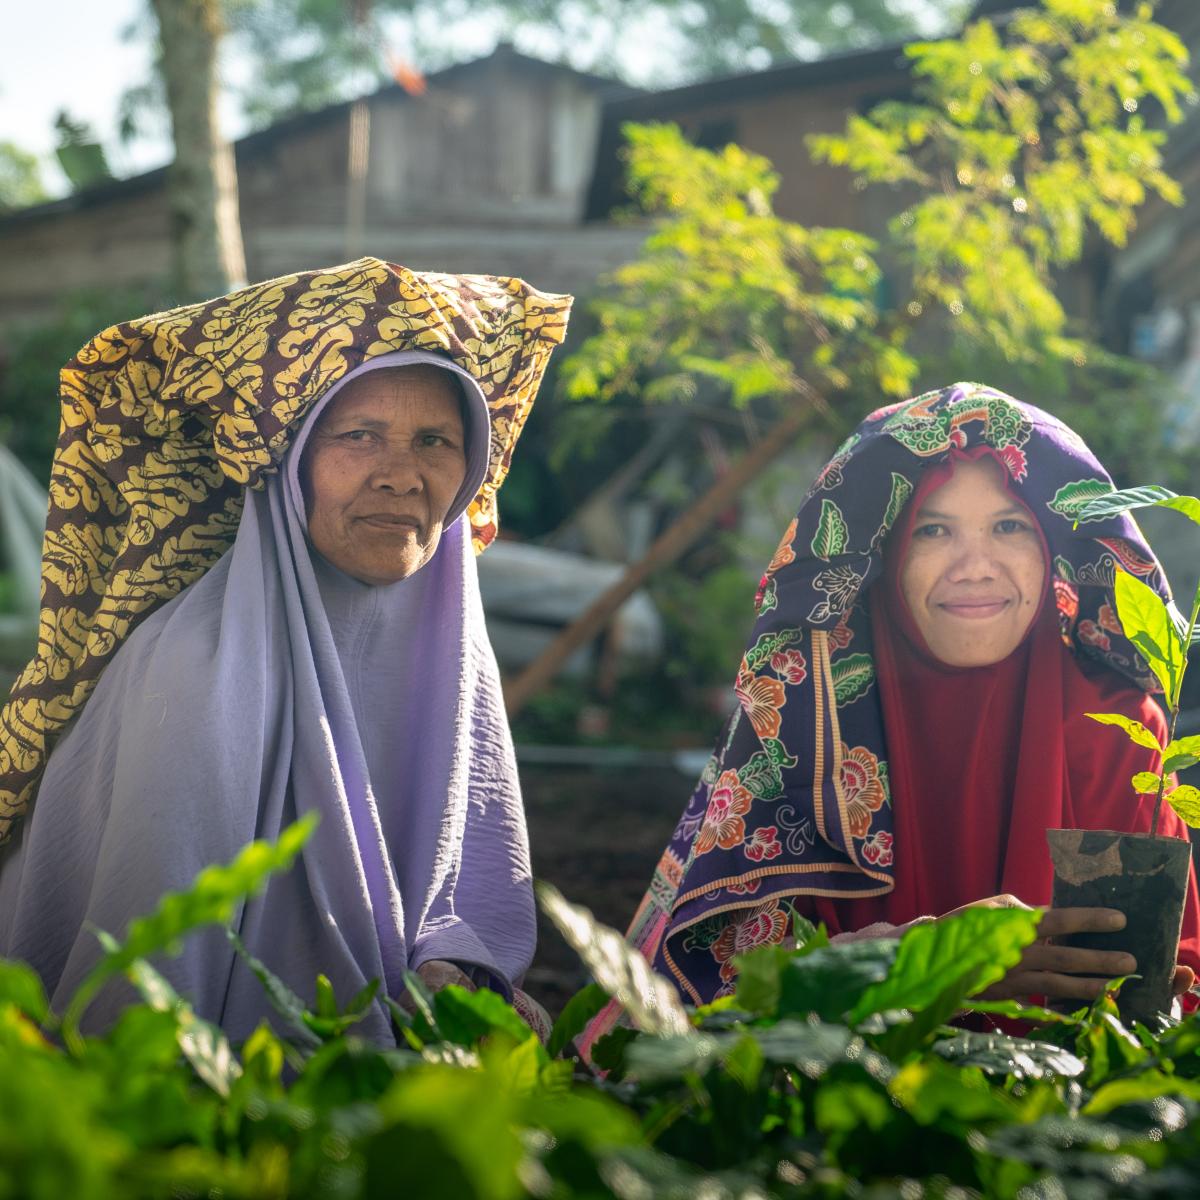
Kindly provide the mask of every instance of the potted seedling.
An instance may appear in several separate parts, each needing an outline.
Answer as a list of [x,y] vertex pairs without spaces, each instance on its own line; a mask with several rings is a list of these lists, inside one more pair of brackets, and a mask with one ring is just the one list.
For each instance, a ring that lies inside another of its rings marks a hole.
[[[1168,776],[1200,761],[1200,735],[1182,736],[1177,730],[1188,649],[1195,638],[1200,608],[1199,586],[1185,630],[1180,630],[1168,607],[1150,587],[1131,574],[1118,570],[1115,579],[1117,614],[1124,633],[1137,648],[1161,684],[1168,713],[1169,737],[1164,746],[1146,726],[1121,714],[1088,713],[1093,720],[1122,728],[1133,742],[1161,753],[1160,772],[1139,772],[1130,780],[1136,794],[1155,796],[1150,833],[1054,829],[1046,831],[1054,867],[1054,907],[1109,907],[1125,913],[1126,928],[1109,934],[1078,934],[1066,939],[1073,946],[1130,952],[1138,961],[1138,977],[1125,982],[1117,1001],[1124,1018],[1151,1023],[1159,1013],[1169,1012],[1182,917],[1189,876],[1190,846],[1186,841],[1157,834],[1164,801],[1191,827],[1200,827],[1200,789],[1186,784],[1169,789]],[[1172,508],[1200,525],[1200,498],[1177,495],[1162,487],[1145,487],[1107,494],[1089,503],[1080,513],[1081,522],[1107,517],[1135,508],[1152,506]]]

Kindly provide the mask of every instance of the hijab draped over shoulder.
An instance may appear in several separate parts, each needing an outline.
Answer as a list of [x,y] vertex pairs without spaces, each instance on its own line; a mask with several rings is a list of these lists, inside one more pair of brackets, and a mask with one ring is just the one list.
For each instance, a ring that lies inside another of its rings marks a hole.
[[[1168,582],[1131,516],[1076,523],[1082,505],[1114,485],[1078,435],[1051,415],[988,387],[967,382],[879,410],[864,420],[821,472],[774,554],[757,597],[757,618],[735,682],[738,704],[663,855],[630,930],[631,938],[692,1002],[706,1002],[732,988],[734,955],[785,937],[791,908],[838,933],[885,921],[895,925],[1008,891],[1031,904],[1050,903],[1052,871],[1043,831],[1050,826],[1148,830],[1151,800],[1133,795],[1130,776],[1154,766],[1152,753],[1085,719],[1086,711],[1122,711],[1161,731],[1165,723],[1149,692],[1156,684],[1115,618],[1114,573],[1130,571],[1169,601]],[[951,670],[930,663],[895,618],[895,586],[885,576],[886,549],[911,535],[913,499],[928,471],[947,476],[954,460],[982,455],[1004,466],[1006,486],[1040,524],[1047,558],[1048,593],[1029,634],[1008,660],[990,667]],[[1186,960],[1200,959],[1194,886],[1185,922]],[[1161,831],[1184,837],[1183,825],[1170,813]]]
[[[270,281],[209,303],[134,321],[99,336],[63,371],[64,421],[52,477],[39,647],[0,715],[0,825],[13,839],[0,853],[0,954],[31,961],[59,1007],[98,955],[90,924],[117,933],[166,891],[186,887],[200,869],[314,811],[322,818],[295,867],[245,904],[235,923],[245,943],[303,997],[323,971],[343,1002],[374,977],[392,997],[402,992],[404,972],[432,958],[451,960],[501,992],[510,992],[533,955],[534,923],[524,818],[495,662],[484,626],[473,555],[495,536],[495,495],[553,347],[562,340],[570,299],[539,294],[518,280],[422,275],[367,258],[343,267]],[[309,546],[297,468],[311,424],[343,384],[366,371],[418,362],[451,371],[465,396],[467,475],[432,560],[410,577],[382,587],[360,583],[321,559]],[[217,930],[193,938],[161,968],[202,1014],[244,1038],[264,1015],[263,990]],[[110,1021],[124,999],[115,987],[93,1005],[92,1025]],[[365,1036],[389,1040],[388,1013],[378,1004],[360,1027]]]

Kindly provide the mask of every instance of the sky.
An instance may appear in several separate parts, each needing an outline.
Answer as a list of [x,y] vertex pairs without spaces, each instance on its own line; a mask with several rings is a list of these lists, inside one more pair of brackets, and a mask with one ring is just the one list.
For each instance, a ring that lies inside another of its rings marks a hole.
[[164,164],[170,156],[169,139],[164,135],[142,139],[136,146],[122,148],[117,138],[118,102],[125,89],[150,77],[150,40],[124,41],[122,31],[141,17],[147,0],[45,0],[0,4],[0,138],[44,157],[43,182],[54,195],[67,191],[66,181],[54,162],[53,151],[57,140],[53,125],[57,112],[65,107],[74,118],[88,121],[100,136],[116,174],[124,175]]

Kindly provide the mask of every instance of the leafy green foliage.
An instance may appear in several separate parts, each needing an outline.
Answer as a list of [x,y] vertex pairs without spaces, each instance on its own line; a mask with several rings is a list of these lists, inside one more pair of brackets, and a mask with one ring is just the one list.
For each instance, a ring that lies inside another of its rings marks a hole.
[[[154,953],[287,865],[308,831],[293,827],[280,841],[214,869],[132,926],[124,944],[104,934],[105,962],[119,965],[140,994],[108,1033],[59,1048],[60,1028],[33,973],[18,963],[0,965],[0,1196],[108,1200],[162,1196],[320,1197],[356,1200],[397,1193],[487,1200],[616,1197],[843,1198],[871,1196],[1158,1195],[1156,1179],[1186,1195],[1200,1158],[1200,1016],[1170,1026],[1159,1036],[1125,1029],[1109,996],[1076,1015],[969,1001],[1036,935],[1037,911],[983,909],[912,928],[899,940],[831,944],[823,931],[797,921],[798,948],[764,947],[739,960],[737,994],[689,1014],[618,935],[547,889],[541,900],[599,977],[567,1006],[548,1049],[496,993],[448,987],[431,995],[412,977],[416,1017],[397,1012],[402,1048],[375,1047],[355,1038],[350,1018],[374,998],[371,989],[342,1005],[324,980],[309,1011],[259,962],[255,969],[299,1040],[286,1041],[265,1023],[236,1048],[132,948]],[[594,1065],[554,1057],[617,990],[630,1000],[643,1031],[622,1027],[595,1046]],[[1042,1025],[1026,1034],[972,1032],[944,1024],[963,1005]]]
[[[1200,828],[1200,789],[1185,784],[1166,791],[1168,775],[1200,763],[1200,735],[1176,737],[1189,649],[1196,642],[1200,625],[1200,590],[1199,586],[1185,627],[1181,629],[1176,615],[1146,583],[1123,571],[1118,571],[1115,581],[1118,616],[1125,635],[1134,644],[1163,688],[1170,721],[1169,743],[1161,748],[1157,738],[1141,724],[1118,714],[1088,714],[1093,720],[1122,727],[1134,743],[1163,751],[1159,772],[1138,772],[1131,782],[1136,794],[1156,794],[1151,831],[1157,832],[1161,805],[1164,798],[1187,825]],[[1078,508],[1077,521],[1097,520],[1141,507],[1164,507],[1179,512],[1200,526],[1200,498],[1188,495],[1181,496],[1158,484],[1105,492]]]

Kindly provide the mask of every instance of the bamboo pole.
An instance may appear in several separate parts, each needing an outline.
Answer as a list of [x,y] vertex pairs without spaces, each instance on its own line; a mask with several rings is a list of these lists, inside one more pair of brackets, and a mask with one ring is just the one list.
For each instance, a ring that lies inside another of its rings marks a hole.
[[[521,711],[527,702],[551,681],[574,651],[597,635],[610,621],[617,610],[652,574],[678,559],[711,523],[762,470],[787,449],[810,421],[812,413],[807,404],[797,404],[788,416],[775,425],[756,443],[650,546],[642,558],[634,564],[582,614],[561,632],[546,648],[505,690],[505,701],[510,721]],[[828,412],[823,400],[812,397],[816,406]]]

